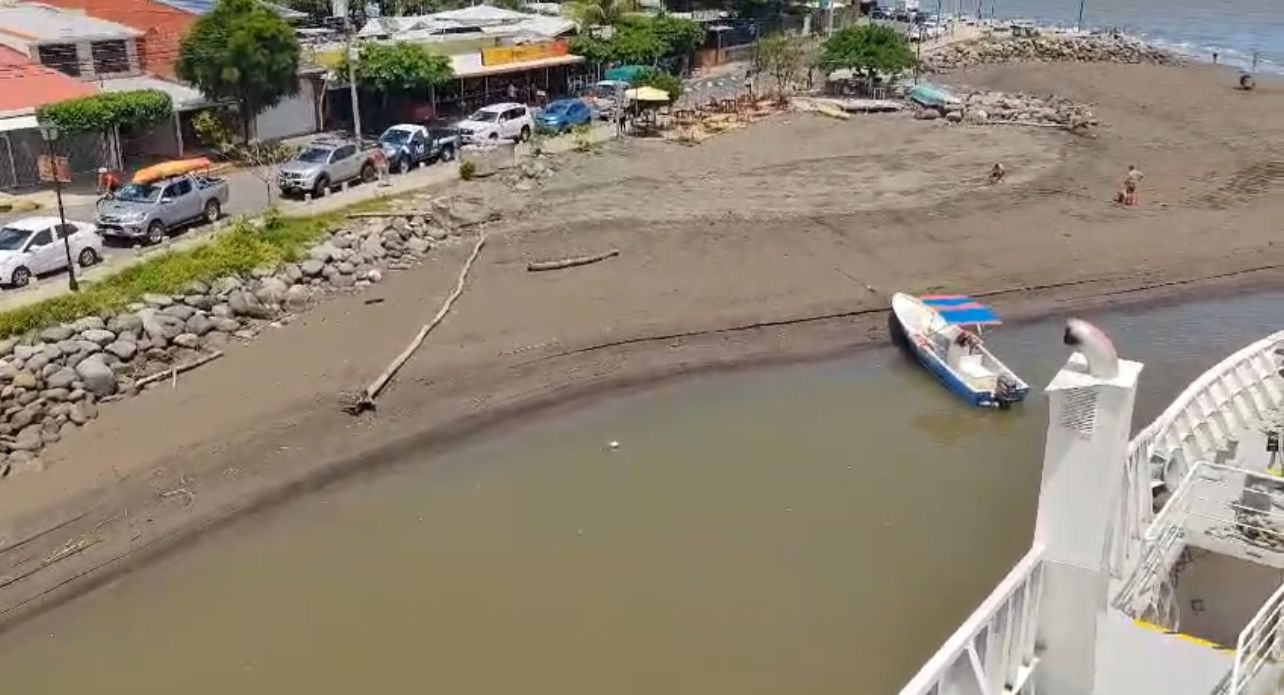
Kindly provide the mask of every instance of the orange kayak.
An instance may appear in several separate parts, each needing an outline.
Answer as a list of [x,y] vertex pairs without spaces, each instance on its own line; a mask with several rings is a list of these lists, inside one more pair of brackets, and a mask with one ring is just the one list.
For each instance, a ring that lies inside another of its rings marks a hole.
[[192,159],[168,161],[141,169],[134,174],[132,182],[136,184],[146,184],[167,178],[191,173],[197,171],[205,171],[211,169],[211,161],[206,158],[196,158]]

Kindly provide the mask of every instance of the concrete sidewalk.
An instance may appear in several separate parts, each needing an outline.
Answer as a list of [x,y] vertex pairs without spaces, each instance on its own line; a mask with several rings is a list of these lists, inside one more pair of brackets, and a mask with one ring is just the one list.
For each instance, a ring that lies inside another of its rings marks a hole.
[[[215,224],[187,228],[158,246],[129,248],[107,247],[103,262],[89,269],[77,269],[77,278],[84,282],[99,281],[158,254],[191,248],[207,242],[233,226],[237,216],[255,216],[268,208],[268,188],[256,173],[240,171],[229,176],[229,184],[233,186],[233,201],[228,207],[229,216]],[[458,179],[458,167],[454,162],[420,167],[410,172],[390,177],[390,185],[358,184],[311,201],[282,200],[273,193],[272,200],[283,214],[291,216],[316,216],[374,199],[395,196],[448,183]],[[5,289],[0,292],[0,311],[10,310],[69,293],[66,274],[62,272],[41,278],[33,278],[30,285],[22,289]],[[554,138],[544,138],[540,144],[544,152],[556,154],[573,150],[576,142],[570,135]],[[599,125],[591,132],[594,143],[608,140],[615,134],[611,126]],[[517,147],[517,158],[530,156],[531,148],[528,144]],[[68,209],[68,219],[92,220],[92,204],[88,216],[73,216]]]

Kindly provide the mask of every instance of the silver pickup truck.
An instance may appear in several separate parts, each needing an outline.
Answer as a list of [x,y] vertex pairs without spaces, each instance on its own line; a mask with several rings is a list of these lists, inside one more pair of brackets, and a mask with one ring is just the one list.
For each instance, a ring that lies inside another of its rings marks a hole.
[[229,198],[229,189],[226,181],[203,175],[185,174],[147,184],[126,184],[110,196],[99,201],[96,213],[96,225],[104,237],[112,237],[143,240],[148,244],[161,243],[169,232],[185,224],[200,221],[212,222],[218,219]]

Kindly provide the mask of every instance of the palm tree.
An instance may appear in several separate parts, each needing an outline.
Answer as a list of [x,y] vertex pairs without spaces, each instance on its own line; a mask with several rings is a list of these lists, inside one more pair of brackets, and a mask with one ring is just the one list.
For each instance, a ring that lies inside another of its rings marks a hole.
[[625,15],[636,11],[638,6],[637,0],[576,0],[567,5],[567,13],[577,24],[581,30],[594,26],[608,26],[615,25]]

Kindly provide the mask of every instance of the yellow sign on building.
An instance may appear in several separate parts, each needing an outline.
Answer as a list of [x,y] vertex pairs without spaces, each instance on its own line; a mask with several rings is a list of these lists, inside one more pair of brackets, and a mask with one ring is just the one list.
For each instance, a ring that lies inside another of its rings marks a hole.
[[522,62],[526,62],[566,55],[568,51],[565,42],[549,42],[545,43],[489,48],[481,50],[482,64],[486,66],[492,66]]

